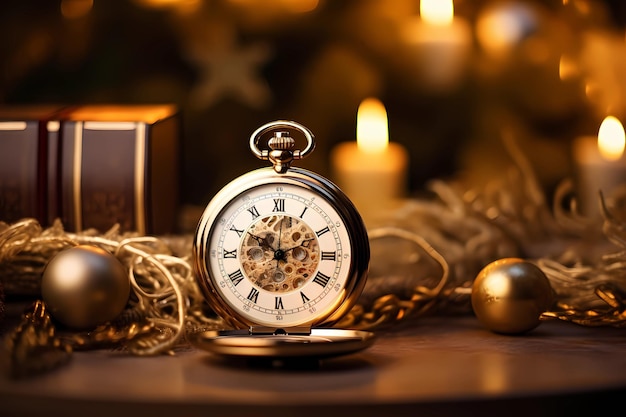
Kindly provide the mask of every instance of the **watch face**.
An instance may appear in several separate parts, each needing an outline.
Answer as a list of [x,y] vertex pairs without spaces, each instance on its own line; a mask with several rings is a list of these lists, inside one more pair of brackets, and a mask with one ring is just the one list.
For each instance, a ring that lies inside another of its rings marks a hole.
[[218,304],[218,311],[224,315],[231,314],[230,321],[251,325],[279,327],[305,326],[321,321],[331,315],[346,299],[354,286],[355,266],[352,226],[342,213],[342,207],[338,207],[322,194],[308,186],[294,182],[286,181],[282,183],[258,184],[216,203],[220,209],[207,207],[206,239],[201,239],[203,264],[200,269],[206,268],[206,291]]

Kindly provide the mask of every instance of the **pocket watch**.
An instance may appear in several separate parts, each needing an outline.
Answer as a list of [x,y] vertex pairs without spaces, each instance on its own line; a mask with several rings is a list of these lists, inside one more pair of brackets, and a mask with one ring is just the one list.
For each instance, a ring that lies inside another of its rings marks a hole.
[[[210,306],[232,329],[201,332],[192,337],[192,343],[210,352],[227,356],[283,358],[296,357],[320,358],[350,353],[366,348],[373,343],[374,333],[364,331],[332,328],[352,307],[361,293],[366,281],[370,257],[369,240],[364,222],[352,202],[334,183],[313,171],[291,166],[294,161],[307,157],[315,148],[314,136],[309,129],[293,121],[278,120],[261,126],[250,136],[250,149],[257,158],[270,161],[273,165],[249,172],[231,181],[212,198],[199,220],[193,243],[193,261],[197,283]],[[294,130],[307,141],[303,149],[295,149],[296,141],[290,134]]]

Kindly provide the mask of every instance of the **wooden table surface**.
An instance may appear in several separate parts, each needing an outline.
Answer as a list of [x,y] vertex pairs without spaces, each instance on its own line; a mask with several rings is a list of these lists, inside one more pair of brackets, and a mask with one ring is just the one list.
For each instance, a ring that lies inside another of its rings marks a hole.
[[598,411],[617,404],[622,411],[626,396],[626,328],[588,328],[565,322],[548,321],[524,336],[497,335],[487,330],[472,316],[421,318],[410,325],[379,332],[375,344],[367,350],[354,354],[322,361],[315,367],[261,367],[242,362],[224,361],[208,353],[191,348],[177,352],[174,356],[134,357],[111,351],[75,352],[70,364],[46,374],[25,380],[0,379],[0,416],[83,416],[87,417],[160,416],[385,416],[408,415],[414,416],[455,415],[555,416],[600,415]]

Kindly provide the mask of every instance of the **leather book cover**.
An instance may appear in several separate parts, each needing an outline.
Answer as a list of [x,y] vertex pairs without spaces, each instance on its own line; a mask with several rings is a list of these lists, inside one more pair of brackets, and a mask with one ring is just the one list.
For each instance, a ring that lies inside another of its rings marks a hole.
[[179,122],[176,107],[169,105],[138,106],[132,105],[95,105],[77,107],[61,122],[60,177],[61,218],[67,230],[80,231],[92,228],[104,233],[116,224],[120,225],[122,232],[137,232],[141,234],[166,234],[175,232],[179,194]]
[[33,106],[23,105],[0,107],[0,221],[11,223],[24,218],[35,218],[44,226],[49,225],[55,216],[57,206],[56,193],[56,170],[58,130],[58,119],[62,111],[62,106],[50,105]]

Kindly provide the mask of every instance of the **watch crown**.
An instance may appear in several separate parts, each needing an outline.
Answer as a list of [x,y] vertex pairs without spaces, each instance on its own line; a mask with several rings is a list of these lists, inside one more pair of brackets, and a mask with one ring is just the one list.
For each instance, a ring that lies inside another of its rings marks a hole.
[[289,134],[289,132],[283,131],[277,131],[273,137],[268,141],[268,145],[272,150],[288,150],[292,149],[295,145],[295,141]]
[[283,131],[277,131],[271,139],[269,139],[268,144],[271,150],[269,153],[269,160],[273,163],[275,171],[282,174],[288,170],[294,158],[292,149],[295,147],[295,141],[289,134],[289,132]]

